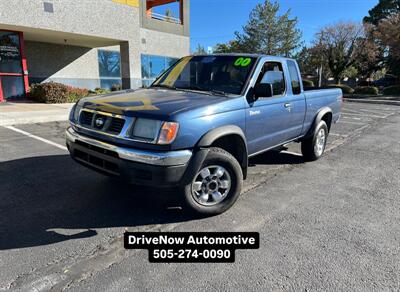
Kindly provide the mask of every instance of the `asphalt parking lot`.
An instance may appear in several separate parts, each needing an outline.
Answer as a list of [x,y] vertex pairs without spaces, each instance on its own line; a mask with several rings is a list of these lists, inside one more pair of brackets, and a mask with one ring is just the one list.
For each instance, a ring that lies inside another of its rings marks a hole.
[[[270,152],[253,158],[242,196],[233,208],[223,215],[204,219],[196,219],[177,208],[170,190],[165,191],[122,184],[81,167],[71,160],[64,148],[64,133],[67,122],[0,127],[0,290],[96,290],[209,290],[400,290],[400,126],[400,107],[374,104],[345,103],[341,121],[333,126],[325,156],[317,162],[304,163],[297,144],[289,144],[283,152]],[[260,231],[260,250],[237,251],[236,264],[149,264],[146,251],[124,251],[121,237],[125,230],[136,231]]]

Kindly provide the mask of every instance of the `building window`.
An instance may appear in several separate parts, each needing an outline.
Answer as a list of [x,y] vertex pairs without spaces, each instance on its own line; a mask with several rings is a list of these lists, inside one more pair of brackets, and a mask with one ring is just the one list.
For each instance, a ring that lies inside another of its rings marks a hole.
[[116,51],[98,50],[99,73],[100,77],[100,84],[101,88],[110,89],[114,85],[118,84],[121,85],[122,83],[121,77],[120,60],[120,52]]
[[21,54],[20,47],[20,42],[18,33],[10,32],[4,32],[0,31],[0,72],[18,73],[22,72]]
[[27,90],[26,81],[27,83],[26,68],[26,62],[24,66],[23,60],[24,58],[21,44],[23,41],[22,33],[17,32],[3,31],[0,30],[0,102],[8,99],[21,98],[25,96]]
[[142,84],[146,87],[150,86],[153,81],[161,74],[175,63],[179,58],[174,58],[161,56],[147,55],[141,55],[142,71]]

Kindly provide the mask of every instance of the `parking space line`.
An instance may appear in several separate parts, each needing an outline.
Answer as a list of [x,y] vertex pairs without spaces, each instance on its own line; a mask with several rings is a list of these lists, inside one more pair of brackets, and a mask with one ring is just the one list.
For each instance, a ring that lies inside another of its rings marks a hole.
[[388,114],[393,113],[393,109],[381,110],[371,110],[363,109],[359,109],[359,111],[367,113],[370,113],[377,114],[377,112],[382,113],[384,112]]
[[51,141],[38,136],[32,134],[14,127],[12,126],[3,126],[8,129],[19,133],[29,137],[35,139],[53,146],[63,150],[66,151],[68,151],[67,147],[64,146]]
[[350,136],[346,134],[339,134],[331,132],[331,133],[328,134],[334,136],[342,137],[345,138]]
[[342,114],[347,115],[351,115],[364,117],[375,118],[384,118],[387,116],[370,115],[372,114],[363,113],[365,114],[359,113],[347,113],[345,112]]
[[348,117],[343,115],[342,118],[351,119],[357,120],[361,120],[361,118],[355,117]]
[[282,153],[292,155],[302,157],[302,154],[290,151],[284,150],[279,153]]
[[343,119],[339,122],[342,123],[353,124],[358,125],[362,125],[366,124],[363,122],[359,122],[351,121],[343,120]]

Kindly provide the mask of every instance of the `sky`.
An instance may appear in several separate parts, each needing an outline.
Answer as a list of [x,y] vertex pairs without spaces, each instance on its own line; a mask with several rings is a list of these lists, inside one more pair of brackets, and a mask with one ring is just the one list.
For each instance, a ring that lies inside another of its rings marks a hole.
[[[224,43],[234,38],[234,31],[241,31],[242,26],[247,22],[250,12],[257,3],[265,2],[262,0],[191,0],[190,4],[191,6],[191,47],[194,52],[198,44],[202,45],[207,49],[208,46],[213,46],[218,43]],[[317,30],[325,25],[334,23],[338,21],[349,21],[361,22],[363,17],[367,15],[369,10],[377,4],[379,0],[278,0],[282,14],[291,9],[291,16],[299,19],[298,28],[303,32],[303,38],[305,45],[310,44]]]

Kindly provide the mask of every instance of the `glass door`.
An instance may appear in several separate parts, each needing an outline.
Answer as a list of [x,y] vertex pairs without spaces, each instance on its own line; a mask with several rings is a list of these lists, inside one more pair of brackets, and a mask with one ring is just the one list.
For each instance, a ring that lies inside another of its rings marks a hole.
[[23,52],[23,46],[22,33],[5,31],[0,31],[0,101],[9,100],[17,98],[21,98],[25,96],[27,89],[27,76],[26,63]]

